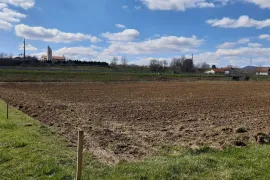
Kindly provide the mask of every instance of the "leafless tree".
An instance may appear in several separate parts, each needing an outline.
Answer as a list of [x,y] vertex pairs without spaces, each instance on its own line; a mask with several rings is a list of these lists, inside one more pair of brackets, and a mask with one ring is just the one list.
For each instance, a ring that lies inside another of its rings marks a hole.
[[11,52],[8,57],[10,59],[14,58],[13,57],[13,54]]
[[174,74],[175,73],[183,73],[194,72],[195,67],[194,69],[193,59],[186,59],[185,55],[180,58],[173,58],[171,62],[170,66]]
[[162,72],[164,70],[163,61],[159,61],[155,59],[154,59],[150,61],[150,63],[149,67],[151,71],[158,72]]
[[196,66],[196,68],[201,69],[210,69],[210,65],[205,62],[201,63],[198,63]]
[[9,56],[5,53],[0,53],[0,57],[1,59],[6,58]]
[[118,63],[118,61],[119,61],[117,57],[113,57],[113,58],[110,64],[111,67],[116,67]]
[[121,57],[121,62],[122,66],[127,66],[128,65],[128,61],[126,57],[124,56]]

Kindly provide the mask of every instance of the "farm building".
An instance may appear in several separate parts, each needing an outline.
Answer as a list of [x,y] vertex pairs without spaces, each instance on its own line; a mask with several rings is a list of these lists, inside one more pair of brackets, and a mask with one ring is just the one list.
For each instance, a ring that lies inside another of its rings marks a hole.
[[213,71],[215,72],[212,74],[229,74],[230,72],[233,68],[231,67],[227,67],[225,68],[217,68],[210,70]]
[[203,73],[207,74],[215,74],[215,72],[212,68],[211,70],[208,70]]
[[66,60],[65,57],[66,56],[52,56],[52,51],[50,47],[48,45],[47,54],[48,55],[44,55],[41,57],[41,61],[47,61],[60,62],[58,61],[62,62]]
[[256,69],[256,75],[267,76],[270,74],[270,68],[266,67],[259,67],[257,68]]

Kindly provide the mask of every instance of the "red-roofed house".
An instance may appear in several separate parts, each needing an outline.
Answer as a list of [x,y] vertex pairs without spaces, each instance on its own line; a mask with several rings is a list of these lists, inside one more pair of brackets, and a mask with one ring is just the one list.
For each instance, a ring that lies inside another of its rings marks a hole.
[[266,67],[259,67],[257,68],[256,69],[256,75],[268,76],[270,73],[270,68]]

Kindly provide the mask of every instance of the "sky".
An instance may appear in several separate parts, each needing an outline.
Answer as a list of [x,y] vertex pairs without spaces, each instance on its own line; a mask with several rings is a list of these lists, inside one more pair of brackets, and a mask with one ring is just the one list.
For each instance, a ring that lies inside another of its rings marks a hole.
[[130,64],[148,65],[151,59],[164,60],[170,62],[171,58],[184,56],[189,57],[194,53],[194,63],[206,62],[219,67],[230,65],[241,67],[250,65],[261,66],[270,66],[270,0],[75,0],[0,0],[0,51],[15,56],[23,52],[23,38],[26,38],[26,54],[38,56],[45,54],[47,46],[51,47],[54,55],[63,55],[68,58],[74,59],[110,62],[114,56],[120,58],[125,55]]

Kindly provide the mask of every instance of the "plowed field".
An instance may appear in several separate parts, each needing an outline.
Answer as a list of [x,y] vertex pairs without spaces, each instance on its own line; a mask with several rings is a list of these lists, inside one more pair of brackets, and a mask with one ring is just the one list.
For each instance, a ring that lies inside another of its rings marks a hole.
[[[270,132],[270,82],[226,82],[202,81],[200,82],[179,82],[107,84],[89,83],[6,83],[0,84],[0,92],[1,98],[7,101],[12,105],[56,130],[62,134],[72,142],[76,142],[77,126],[85,131],[85,148],[104,161],[116,162],[121,159],[136,160],[159,153],[162,147],[201,146],[212,146],[220,149],[228,145],[233,145],[241,138],[254,143],[256,134]],[[246,130],[240,134],[237,129],[242,127]]]

